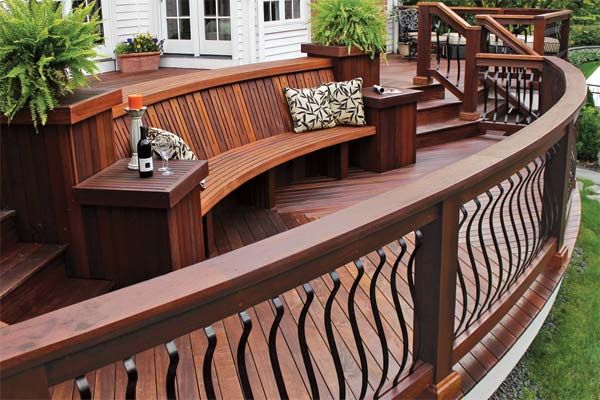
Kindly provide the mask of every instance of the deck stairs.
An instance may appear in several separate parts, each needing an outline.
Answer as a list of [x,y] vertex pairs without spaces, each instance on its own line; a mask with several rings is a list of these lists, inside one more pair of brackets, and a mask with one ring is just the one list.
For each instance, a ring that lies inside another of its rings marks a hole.
[[32,243],[19,241],[17,225],[17,216],[14,210],[3,211],[0,214],[0,321],[4,324],[12,324],[27,319],[103,294],[111,290],[113,286],[112,282],[101,280],[68,278],[66,270],[64,256],[68,246],[60,244]]

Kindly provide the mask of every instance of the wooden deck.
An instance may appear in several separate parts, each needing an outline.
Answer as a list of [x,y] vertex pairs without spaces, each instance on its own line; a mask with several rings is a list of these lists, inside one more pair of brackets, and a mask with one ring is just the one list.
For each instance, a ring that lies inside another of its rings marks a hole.
[[[279,204],[275,210],[263,210],[228,201],[216,208],[214,218],[217,254],[222,254],[295,227],[395,187],[417,180],[425,173],[440,168],[494,143],[492,139],[482,137],[419,150],[417,165],[381,174],[374,174],[354,169],[347,180],[309,179],[277,191]],[[542,307],[558,283],[560,273],[548,271],[539,276],[520,301],[484,339],[454,367],[463,376],[463,393],[467,391],[490,370],[523,332]],[[301,286],[280,296],[285,309],[278,337],[278,353],[289,394],[295,399],[310,398],[310,387],[304,367],[298,342],[298,319],[307,296]],[[333,286],[331,278],[325,276],[310,282],[316,296],[309,312],[307,338],[322,399],[338,397],[337,382],[325,332],[323,311]],[[268,342],[269,330],[274,318],[274,306],[266,302],[247,310],[254,325],[249,337],[249,349],[246,354],[253,394],[258,399],[278,398],[277,386],[270,366]],[[361,374],[359,358],[348,321],[348,297],[358,271],[352,263],[336,269],[342,284],[332,312],[335,334],[346,375],[346,398],[359,398]],[[236,315],[212,325],[218,335],[212,374],[218,399],[242,399],[243,393],[238,378],[236,353],[242,332],[241,319]],[[368,393],[372,394],[381,375],[382,353],[370,305],[369,289],[379,258],[374,253],[362,258],[366,270],[356,293],[357,319],[366,351],[370,377]],[[178,399],[195,399],[205,397],[202,374],[202,367],[208,341],[203,330],[198,330],[175,340],[180,356],[177,379]],[[138,372],[137,398],[150,399],[166,398],[165,385],[168,357],[165,347],[160,346],[135,355]],[[377,295],[391,354],[402,354],[403,341],[389,289],[392,265],[400,250],[397,243],[390,243],[384,250],[387,260],[377,285]],[[126,381],[125,370],[119,362],[86,375],[96,399],[122,398]],[[408,326],[409,342],[412,343],[412,304],[406,274],[403,274],[399,290]],[[569,247],[573,248],[578,229],[579,215],[579,198],[575,194],[567,235]],[[72,380],[53,387],[53,399],[78,399],[79,395]],[[401,361],[391,356],[388,376],[392,376],[400,369]],[[406,235],[410,252],[414,245],[414,235]],[[466,246],[463,241],[459,250],[462,259],[466,258]],[[470,297],[474,296],[473,282],[467,277]],[[408,259],[404,259],[400,270],[406,271]]]

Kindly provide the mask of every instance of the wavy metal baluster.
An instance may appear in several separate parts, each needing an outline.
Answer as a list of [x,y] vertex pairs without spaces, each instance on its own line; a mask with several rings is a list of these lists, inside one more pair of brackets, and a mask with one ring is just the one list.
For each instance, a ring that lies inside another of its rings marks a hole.
[[204,384],[206,395],[209,400],[216,399],[216,395],[212,378],[212,364],[213,358],[217,343],[217,336],[215,331],[212,326],[204,327],[204,332],[207,338],[208,343],[203,362],[203,376]]
[[[500,208],[500,217],[501,227],[503,235],[508,256],[508,269],[506,279],[504,284],[500,290],[498,298],[503,295],[507,289],[512,276],[513,268],[513,255],[512,248],[509,236],[505,218],[506,215],[505,210],[505,206],[510,194],[512,196],[513,189],[515,188],[514,182],[510,176],[507,180],[509,183],[509,187],[504,198],[503,199]],[[510,201],[509,206],[510,208]]]
[[275,309],[275,317],[270,329],[268,341],[269,353],[271,365],[278,389],[280,398],[285,399],[289,398],[286,388],[281,369],[277,352],[277,334],[279,326],[284,314],[284,307],[280,297],[276,297],[270,300]]
[[382,249],[378,249],[377,252],[380,260],[372,276],[369,290],[371,306],[377,331],[380,341],[383,357],[382,372],[381,379],[374,393],[373,397],[378,398],[381,390],[386,380],[389,367],[389,351],[382,321],[377,302],[377,280],[379,277],[382,269],[386,262],[386,255]]
[[538,240],[535,221],[536,216],[532,210],[534,207],[531,203],[533,202],[535,206],[534,188],[536,177],[539,171],[539,167],[535,158],[532,162],[534,165],[533,171],[525,192],[525,201],[528,215],[531,226],[531,230],[532,240],[531,251],[526,264],[531,265],[536,255],[537,241]]
[[[536,250],[538,254],[546,240],[547,236],[545,225],[546,225],[543,203],[541,205],[542,209],[538,211],[536,201],[536,213],[538,213],[538,221],[539,239],[538,246]],[[537,188],[538,198],[540,202],[543,202],[544,192],[543,179],[545,175],[546,166],[547,160],[545,155],[543,156],[539,156],[542,165],[540,169],[540,175],[537,181]]]
[[504,123],[508,123],[508,119],[510,111],[510,89],[512,77],[511,76],[511,70],[512,69],[508,68],[506,73],[506,77],[505,81],[506,87],[505,86],[506,96],[505,100],[506,102],[506,112],[504,118]]
[[172,400],[177,400],[176,383],[176,374],[179,361],[179,355],[175,342],[171,341],[165,344],[169,359],[169,363],[167,371],[166,380],[166,389],[167,399]]
[[75,379],[75,384],[80,396],[81,400],[91,400],[92,398],[91,387],[90,389],[89,383],[85,375],[81,375]]
[[436,50],[436,62],[437,60],[436,70],[440,71],[441,59],[441,54],[440,37],[441,21],[438,17],[437,21],[434,26],[435,31],[436,35],[436,41],[437,45]]
[[344,373],[335,338],[333,329],[332,312],[333,305],[335,301],[335,297],[341,285],[338,273],[333,271],[329,274],[333,282],[333,287],[325,305],[324,318],[327,339],[334,364],[338,381],[339,393],[339,398],[342,399],[346,398],[345,381]]
[[368,385],[368,369],[367,360],[356,317],[355,306],[355,298],[356,292],[359,286],[360,280],[364,274],[364,266],[361,260],[359,258],[353,262],[357,269],[357,275],[350,289],[348,299],[348,304],[349,318],[355,342],[359,356],[362,376],[361,381],[361,391],[358,399],[362,399],[365,397]]
[[484,103],[483,108],[484,106],[483,113],[484,117],[486,120],[488,119],[487,114],[489,95],[489,86],[488,88],[489,82],[488,83],[489,75],[489,67],[487,67],[483,75],[483,85]]
[[516,116],[515,123],[518,124],[520,123],[521,111],[521,89],[522,69],[518,69],[518,71],[516,81],[517,99],[517,103]]
[[[478,314],[479,319],[483,313],[486,309],[486,305],[488,302],[492,294],[493,284],[493,273],[484,237],[483,236],[483,226],[486,214],[493,201],[493,197],[489,191],[486,191],[486,195],[488,196],[488,201],[484,207],[481,214],[479,218],[478,227],[478,237],[481,248],[481,252],[482,251],[487,274],[487,288],[484,301],[481,306],[480,310]],[[480,201],[477,197],[473,200]]]
[[[524,215],[523,206],[523,200],[525,200],[523,195],[523,191],[526,187],[528,181],[530,177],[530,172],[529,166],[525,167],[527,173],[522,184],[519,189],[518,198],[518,210],[519,218],[523,232],[524,239],[525,243],[525,250],[520,270],[517,276],[521,276],[528,266],[527,262],[529,255],[529,235]],[[517,176],[522,177],[521,171],[517,171]],[[527,192],[525,189],[525,193]]]
[[401,363],[399,370],[393,380],[393,385],[395,386],[399,383],[401,375],[407,363],[409,350],[408,335],[408,331],[405,319],[403,313],[398,288],[398,268],[403,258],[407,251],[407,245],[405,239],[399,239],[398,243],[401,249],[400,253],[397,257],[391,271],[391,289],[393,301],[397,316],[400,326],[402,335],[403,351]]
[[243,330],[237,348],[237,360],[241,386],[244,393],[244,399],[252,399],[253,395],[251,386],[247,371],[246,360],[246,352],[248,341],[248,339],[252,329],[252,321],[247,311],[243,311],[238,314],[243,327]]
[[475,286],[475,300],[473,309],[471,314],[468,319],[466,324],[466,328],[470,327],[474,317],[476,316],[480,306],[479,302],[481,294],[480,295],[481,289],[480,280],[476,262],[474,255],[472,242],[471,241],[471,234],[473,226],[475,219],[479,212],[481,208],[481,204],[477,198],[473,198],[476,208],[469,221],[466,232],[466,242],[469,259],[473,273],[474,280]]
[[[414,307],[414,313],[417,317],[419,314],[419,308],[416,299],[414,276],[414,268],[416,257],[423,241],[423,233],[419,230],[415,230],[415,246],[409,260],[407,274],[409,287]],[[422,351],[422,333],[419,325],[416,321],[419,319],[415,317],[415,325],[413,331],[417,341],[417,352],[413,356],[413,361],[409,370],[410,374],[414,372],[418,358]]]
[[127,384],[125,394],[125,398],[128,400],[134,400],[136,397],[136,389],[138,378],[138,373],[136,365],[133,356],[124,360],[123,361],[123,365],[127,375]]
[[314,400],[319,398],[319,391],[313,367],[306,337],[306,320],[310,306],[314,299],[314,291],[309,282],[302,285],[306,296],[306,300],[301,311],[298,322],[298,333],[299,341],[302,357],[305,367],[311,390],[311,396]]
[[[513,232],[517,246],[517,263],[515,267],[513,278],[509,284],[507,289],[509,289],[519,276],[519,273],[522,263],[524,260],[522,256],[522,246],[518,231],[514,213],[515,205],[514,199],[517,194],[520,190],[523,180],[522,174],[520,172],[516,174],[520,181],[516,185],[515,189],[511,195],[509,211],[509,215]],[[517,195],[517,203],[519,197],[521,197]],[[509,180],[511,179],[509,176]]]
[[458,87],[460,83],[461,68],[460,59],[460,43],[462,36],[459,32],[458,34],[458,41],[456,47],[456,51],[457,71],[457,75],[456,86]]
[[[460,260],[459,258],[457,261],[457,275],[461,292],[462,303],[462,307],[461,316],[459,320],[459,325],[455,328],[454,333],[455,336],[459,336],[461,328],[466,321],[466,317],[468,309],[468,294]],[[462,204],[460,208],[461,217],[459,223],[458,228],[459,234],[462,227],[468,216],[468,213],[465,207]]]
[[[527,124],[530,124],[532,120],[533,116],[533,106],[534,84],[534,76],[535,74],[533,70],[530,71],[529,88],[529,112],[527,120]],[[540,96],[538,94],[538,103],[539,101]]]
[[491,298],[488,308],[488,310],[495,301],[495,299],[499,298],[500,289],[503,283],[504,273],[504,262],[499,243],[496,234],[496,224],[494,218],[496,214],[496,209],[504,193],[504,189],[501,183],[496,186],[499,191],[499,193],[491,209],[489,216],[489,226],[491,234],[497,261],[499,269],[498,276],[498,283],[495,291]]
[[451,42],[450,38],[451,34],[451,30],[449,29],[447,34],[446,45],[445,47],[446,49],[447,66],[446,77],[448,80],[450,77],[450,71],[451,67],[452,53],[451,55],[452,48],[450,42]]
[[494,105],[493,122],[496,122],[499,108],[498,103],[498,84],[499,70],[495,70],[494,83]]

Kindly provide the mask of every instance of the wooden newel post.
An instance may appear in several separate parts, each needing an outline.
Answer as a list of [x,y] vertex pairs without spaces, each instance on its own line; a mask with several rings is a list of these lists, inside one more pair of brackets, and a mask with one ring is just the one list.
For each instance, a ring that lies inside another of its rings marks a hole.
[[422,244],[417,254],[415,270],[415,345],[413,353],[419,360],[433,365],[433,384],[428,390],[430,395],[437,399],[451,399],[460,396],[461,382],[460,374],[452,370],[456,295],[456,281],[458,257],[458,236],[459,204],[457,198],[452,198],[439,205],[440,217],[421,229],[422,235]]
[[427,85],[432,83],[432,79],[429,74],[429,70],[431,66],[431,25],[430,6],[418,4],[418,38],[419,38],[417,46],[417,74],[413,79],[413,83],[416,85]]
[[543,56],[545,53],[545,39],[546,21],[543,16],[535,16],[534,27],[533,50],[538,54]]
[[551,263],[551,267],[556,268],[562,268],[568,259],[568,250],[564,243],[565,231],[568,218],[569,203],[572,187],[573,150],[575,145],[576,137],[576,127],[574,123],[570,123],[565,129],[565,136],[558,142],[556,146],[550,149],[550,157],[546,167],[544,179],[544,197],[543,206],[544,218],[547,223],[551,223],[549,230],[551,236],[557,238],[557,251]]
[[473,26],[465,31],[466,39],[466,49],[464,75],[464,97],[462,109],[459,115],[461,120],[473,121],[480,118],[480,114],[477,110],[478,102],[478,91],[479,77],[476,62],[476,55],[481,49],[481,26]]

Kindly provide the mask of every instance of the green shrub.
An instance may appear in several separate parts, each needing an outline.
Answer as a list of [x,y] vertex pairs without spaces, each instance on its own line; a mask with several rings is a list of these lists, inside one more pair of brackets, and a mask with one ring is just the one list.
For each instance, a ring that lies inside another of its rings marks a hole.
[[314,13],[311,23],[313,27],[313,39],[315,43],[323,45],[336,45],[347,46],[349,50],[353,46],[357,47],[373,58],[378,54],[385,56],[386,48],[386,20],[380,1],[374,0],[316,0],[312,5]]
[[596,23],[585,24],[583,25],[573,25],[570,31],[569,38],[570,46],[574,47],[581,46],[587,46],[600,45],[600,24],[596,22]]
[[600,113],[594,106],[585,106],[581,112],[578,122],[579,124],[579,131],[576,145],[577,149],[578,159],[584,161],[597,161],[598,153],[600,150]]
[[115,54],[143,53],[144,52],[162,52],[164,40],[159,40],[151,35],[150,33],[140,33],[133,37],[128,39],[124,42],[118,44],[115,49]]
[[568,55],[569,61],[574,64],[578,66],[589,62],[600,61],[600,50],[596,49],[591,49],[589,50],[582,50],[570,51]]
[[94,48],[100,39],[97,14],[93,12],[93,4],[83,7],[74,8],[71,14],[63,17],[62,5],[53,0],[4,0],[4,7],[0,6],[0,112],[10,120],[23,108],[28,107],[34,125],[37,129],[38,122],[45,124],[48,112],[58,105],[58,98],[79,87],[87,85],[87,74],[93,74],[98,70],[93,58],[97,56]]

